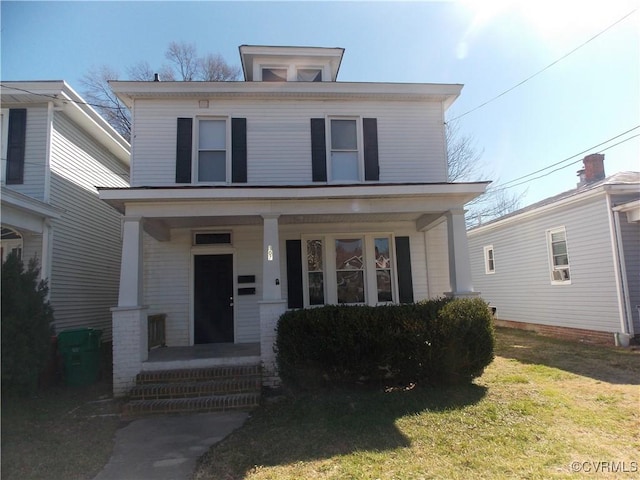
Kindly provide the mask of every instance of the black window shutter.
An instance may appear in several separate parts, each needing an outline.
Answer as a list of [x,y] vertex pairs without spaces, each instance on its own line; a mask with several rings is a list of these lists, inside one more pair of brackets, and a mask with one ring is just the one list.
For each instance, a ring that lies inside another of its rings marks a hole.
[[176,183],[191,183],[192,157],[192,136],[193,118],[177,118],[177,138],[176,161]]
[[377,126],[377,118],[364,118],[363,121],[364,157],[365,169],[365,181],[379,181],[378,145]]
[[411,264],[409,237],[395,237],[397,271],[398,278],[399,298],[399,303],[414,303]]
[[9,116],[7,146],[6,184],[22,184],[24,180],[25,140],[26,140],[26,121],[27,109],[10,109]]
[[288,308],[303,308],[303,300],[302,255],[301,240],[286,240],[287,283]]
[[324,118],[311,118],[311,136],[312,158],[312,180],[315,182],[327,182],[327,169],[326,164],[327,160],[326,151],[325,120]]
[[237,183],[247,183],[247,139],[246,135],[247,131],[246,118],[232,118],[232,182]]

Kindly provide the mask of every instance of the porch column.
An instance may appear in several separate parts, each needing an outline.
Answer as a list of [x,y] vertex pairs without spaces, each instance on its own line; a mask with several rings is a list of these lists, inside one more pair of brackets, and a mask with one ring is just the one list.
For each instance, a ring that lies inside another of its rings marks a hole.
[[112,309],[113,349],[113,390],[114,396],[124,396],[135,383],[135,376],[141,371],[142,363],[148,359],[147,338],[147,307],[142,305],[143,291],[143,262],[143,241],[142,218],[138,217],[125,217],[123,223],[123,238],[121,262],[119,296],[118,306]]
[[456,297],[475,296],[479,294],[473,290],[469,253],[464,210],[449,210],[446,215],[448,232],[449,270],[451,292],[447,294]]
[[263,383],[268,386],[276,386],[279,382],[276,370],[274,344],[276,335],[275,331],[279,317],[286,311],[286,301],[282,299],[281,270],[280,264],[278,219],[280,215],[263,215],[262,290],[262,299],[259,303],[260,319],[260,330],[261,358],[263,370]]

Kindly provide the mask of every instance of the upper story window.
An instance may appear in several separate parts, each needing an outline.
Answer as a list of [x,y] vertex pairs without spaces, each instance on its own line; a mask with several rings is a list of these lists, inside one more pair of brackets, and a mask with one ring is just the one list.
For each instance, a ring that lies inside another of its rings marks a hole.
[[297,81],[304,82],[322,82],[322,69],[317,68],[303,68],[297,70]]
[[571,284],[570,269],[565,227],[560,227],[546,231],[547,237],[551,275],[551,284]]
[[287,68],[262,68],[262,81],[267,82],[287,82]]
[[199,119],[198,124],[198,143],[197,176],[198,182],[227,182],[227,123],[226,119]]
[[311,118],[312,177],[314,182],[346,182],[379,181],[377,121],[375,118],[366,118],[330,117],[328,118]]
[[331,155],[330,166],[330,176],[332,181],[356,181],[360,180],[360,159],[358,145],[358,131],[357,124],[355,119],[331,119],[330,140]]
[[495,268],[494,249],[492,245],[484,246],[484,250],[485,272],[487,274],[491,274],[495,273]]

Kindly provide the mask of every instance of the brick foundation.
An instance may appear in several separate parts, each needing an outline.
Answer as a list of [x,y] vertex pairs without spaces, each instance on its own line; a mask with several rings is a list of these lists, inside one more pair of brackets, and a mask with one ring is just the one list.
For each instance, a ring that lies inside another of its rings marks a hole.
[[494,322],[497,327],[504,327],[536,332],[541,335],[567,340],[597,345],[604,345],[611,346],[615,345],[614,333],[582,329],[528,323],[499,319],[495,319]]

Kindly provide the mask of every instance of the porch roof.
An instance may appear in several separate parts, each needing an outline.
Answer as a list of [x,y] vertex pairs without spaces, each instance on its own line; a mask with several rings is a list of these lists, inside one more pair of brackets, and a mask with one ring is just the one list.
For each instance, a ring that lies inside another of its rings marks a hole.
[[169,240],[171,228],[193,228],[236,225],[262,224],[264,217],[279,216],[279,224],[312,223],[335,223],[415,221],[417,230],[426,230],[437,224],[446,212],[463,209],[464,205],[484,192],[489,182],[470,182],[466,183],[423,183],[301,186],[216,186],[139,187],[133,188],[99,188],[100,198],[127,216],[145,218],[145,231],[158,240]]

